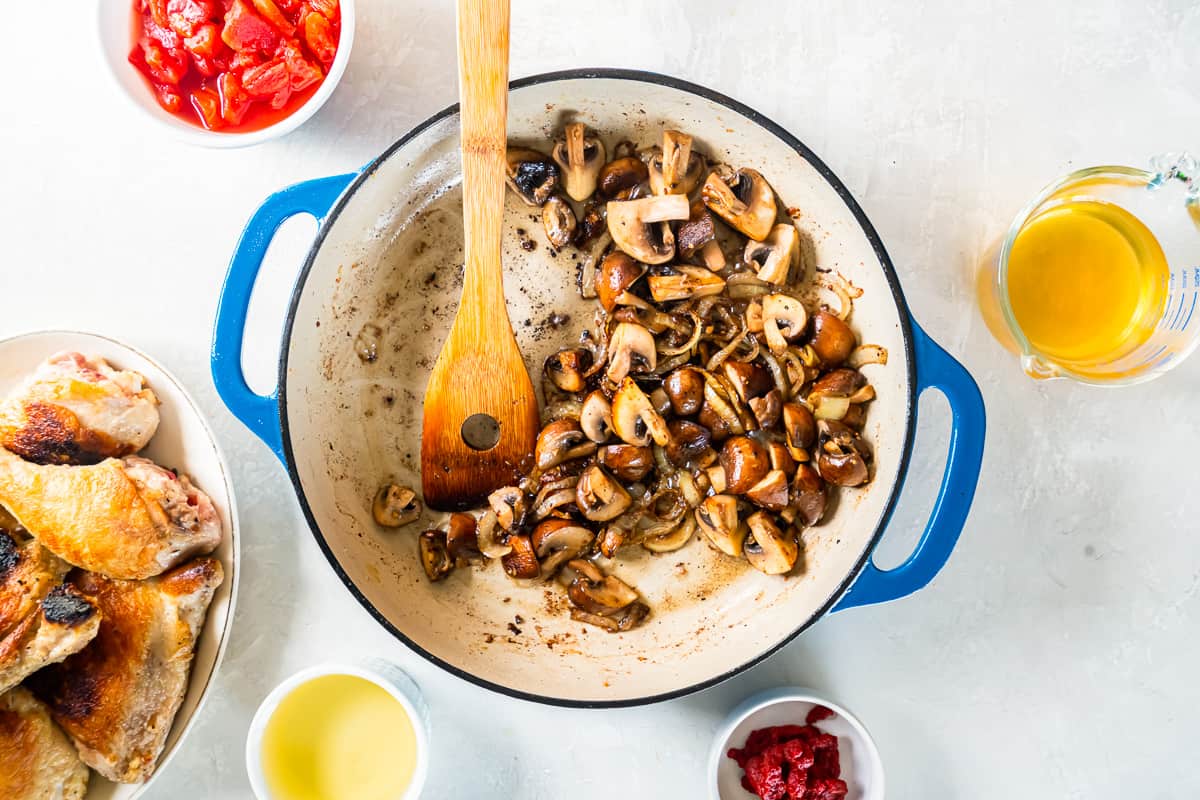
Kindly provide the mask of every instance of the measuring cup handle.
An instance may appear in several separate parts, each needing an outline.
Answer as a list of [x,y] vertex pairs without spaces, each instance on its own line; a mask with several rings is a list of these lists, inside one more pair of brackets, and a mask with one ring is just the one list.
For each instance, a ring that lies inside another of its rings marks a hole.
[[[966,369],[927,335],[915,321],[911,320],[916,366],[918,395],[931,388],[941,391],[949,402],[953,414],[948,457],[939,492],[925,529],[915,549],[905,562],[890,570],[879,569],[869,557],[858,578],[835,607],[834,611],[893,600],[906,596],[926,586],[944,566],[955,546],[968,515],[980,474],[985,438],[985,406],[977,385]],[[915,406],[912,424],[916,424]]]
[[356,174],[346,174],[307,181],[290,186],[268,197],[247,223],[231,260],[218,303],[211,354],[211,372],[217,392],[232,413],[271,448],[280,460],[284,460],[282,438],[278,413],[278,388],[266,396],[255,393],[246,382],[241,363],[248,309],[254,285],[271,241],[282,223],[296,214],[308,213],[321,222]]

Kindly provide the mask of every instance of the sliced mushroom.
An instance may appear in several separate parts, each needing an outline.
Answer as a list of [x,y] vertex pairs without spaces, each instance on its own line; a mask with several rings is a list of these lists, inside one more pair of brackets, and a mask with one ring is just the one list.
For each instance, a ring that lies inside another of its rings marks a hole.
[[583,433],[592,441],[596,443],[605,443],[612,433],[612,418],[611,405],[607,397],[601,392],[597,390],[592,392],[585,398],[580,413],[579,425]]
[[810,526],[818,524],[824,516],[827,503],[826,485],[816,470],[810,464],[798,464],[792,483],[791,506],[796,509],[803,523]]
[[553,247],[560,249],[564,247],[574,239],[577,223],[575,215],[569,203],[556,195],[548,199],[542,207],[542,222],[548,240]]
[[669,433],[664,419],[653,407],[649,398],[631,378],[626,377],[615,394],[612,402],[613,430],[622,441],[632,445],[648,445],[652,439],[659,446],[665,446],[669,440]]
[[688,219],[689,205],[686,197],[678,195],[663,195],[623,201],[610,201],[606,207],[608,229],[617,247],[635,259],[646,264],[661,264],[671,260],[675,252],[675,240],[667,221]]
[[745,263],[757,265],[757,276],[761,280],[780,285],[786,284],[792,269],[799,257],[799,233],[793,223],[781,223],[773,227],[767,237],[761,242],[751,241],[747,243],[744,253]]
[[875,398],[874,390],[863,375],[855,370],[841,368],[834,370],[823,375],[815,381],[810,389],[807,399],[817,419],[829,419],[840,420],[845,417],[851,406],[867,402]]
[[654,466],[653,454],[650,447],[627,444],[613,444],[600,448],[597,456],[597,462],[609,469],[612,473],[622,480],[629,481],[638,481],[645,477]]
[[597,298],[605,311],[612,313],[618,305],[636,305],[640,299],[628,293],[630,288],[646,272],[646,267],[621,250],[612,250],[602,259],[597,272],[595,287]]
[[560,169],[564,190],[573,200],[582,201],[587,199],[595,192],[598,176],[605,163],[606,155],[604,145],[598,138],[587,135],[587,127],[582,123],[572,123],[565,126],[564,140],[557,141],[551,155]]
[[853,351],[856,344],[855,336],[847,324],[835,314],[821,309],[813,315],[812,322],[813,335],[808,343],[824,367],[834,367],[843,364]]
[[678,264],[669,269],[649,276],[647,282],[653,299],[658,303],[662,303],[721,294],[726,284],[725,279],[703,267]]
[[632,156],[620,157],[604,165],[598,176],[598,192],[605,200],[622,200],[629,199],[639,186],[648,180],[648,170],[646,164],[639,158]]
[[616,326],[609,340],[609,361],[605,376],[614,384],[619,384],[631,372],[651,372],[657,366],[657,353],[654,338],[646,328],[636,323],[621,322]]
[[718,272],[726,268],[727,262],[725,255],[719,243],[716,240],[708,242],[701,247],[699,251],[699,260],[705,267],[714,272]]
[[[679,253],[686,258],[692,257],[694,253],[709,244],[714,243],[715,233],[715,223],[711,214],[701,200],[697,200],[690,205],[689,219],[680,224],[676,233],[676,242]],[[724,268],[723,260],[719,268]],[[719,245],[716,251],[720,252]]]
[[772,389],[762,397],[752,398],[747,402],[761,428],[771,428],[779,421],[782,409],[782,396],[778,389]]
[[608,246],[608,240],[596,238],[607,233],[605,202],[593,197],[582,209],[582,213],[579,217],[573,244],[577,247],[582,249],[588,246],[595,239],[597,247],[601,249]]
[[753,439],[745,435],[732,437],[725,441],[720,454],[720,462],[726,477],[726,492],[730,494],[742,494],[761,480],[770,469],[769,459],[763,446]]
[[571,348],[562,350],[549,356],[544,365],[544,374],[555,386],[563,391],[573,393],[582,391],[586,385],[585,373],[591,365],[591,352],[581,348]]
[[711,435],[708,429],[697,423],[683,419],[673,419],[668,425],[670,440],[665,448],[668,459],[677,466],[684,467],[693,465],[710,451]]
[[451,558],[456,561],[463,560],[478,560],[481,555],[478,545],[476,519],[472,515],[460,512],[450,514],[445,533],[447,550]]
[[541,430],[537,438],[535,452],[535,460],[539,469],[546,470],[567,461],[589,455],[595,451],[596,443],[587,439],[577,422],[570,418],[563,418],[550,423]]
[[858,403],[850,406],[840,421],[849,427],[857,431],[861,432],[865,424],[865,419],[866,413],[864,404]]
[[868,454],[858,434],[846,425],[834,420],[822,420],[817,423],[819,433],[817,467],[820,476],[830,483],[847,487],[859,486],[867,482],[870,476],[867,464]]
[[816,441],[817,431],[816,421],[810,409],[798,403],[784,403],[782,411],[782,416],[785,432],[785,439],[789,452],[796,461],[807,461],[810,457],[810,451]]
[[704,379],[694,368],[682,367],[668,374],[664,380],[663,387],[670,401],[672,409],[677,415],[686,416],[691,416],[699,411],[704,399]]
[[549,579],[563,564],[585,552],[591,545],[595,537],[591,530],[570,520],[560,519],[548,519],[538,524],[531,536],[531,543],[541,562],[541,573]]
[[611,633],[625,632],[637,627],[649,614],[649,608],[641,602],[634,602],[613,616],[606,616],[590,613],[577,608],[572,608],[570,613],[571,619],[602,628]]
[[746,520],[749,535],[745,543],[745,555],[750,564],[763,573],[771,575],[785,574],[793,568],[798,558],[799,552],[794,536],[781,530],[767,513],[759,511],[753,514]]
[[723,467],[718,463],[706,468],[704,473],[714,494],[723,494],[726,490],[726,477]]
[[781,510],[787,506],[789,501],[789,485],[787,476],[782,470],[774,469],[767,472],[765,476],[744,493],[745,497],[760,506],[775,511]]
[[498,523],[503,530],[510,532],[516,531],[524,524],[527,512],[527,499],[525,494],[519,487],[512,486],[499,489],[490,494],[488,498],[489,505],[496,515]]
[[629,494],[621,484],[600,465],[591,465],[580,477],[576,489],[576,504],[582,514],[589,520],[603,522],[615,518],[628,509],[632,501]]
[[747,533],[747,527],[739,520],[737,498],[726,494],[718,494],[706,498],[695,511],[695,517],[700,530],[714,547],[730,556],[738,557],[742,555],[744,541]]
[[796,469],[796,461],[791,455],[785,443],[778,441],[770,441],[766,445],[769,460],[772,470],[781,470],[789,477],[793,475]]
[[770,294],[762,298],[762,312],[764,336],[768,347],[773,354],[779,355],[786,351],[789,342],[797,338],[803,333],[807,320],[807,314],[802,303],[796,298],[782,294]]
[[445,533],[439,530],[426,530],[419,535],[419,548],[422,566],[429,580],[433,582],[439,581],[448,575],[454,568],[454,561],[448,552]]
[[501,541],[497,534],[499,523],[495,511],[489,508],[482,513],[476,524],[476,539],[479,550],[483,556],[492,559],[501,558],[512,551],[512,547],[505,541]]
[[722,371],[740,400],[744,402],[763,395],[770,391],[775,385],[769,372],[757,364],[727,360],[722,365]]
[[687,195],[693,191],[702,179],[706,164],[703,157],[692,151],[692,136],[675,130],[665,130],[663,136],[663,144],[661,152],[654,154],[649,161],[649,180],[651,188],[655,195],[672,194]]
[[507,163],[506,178],[507,185],[529,206],[541,206],[553,193],[559,182],[559,170],[551,158],[536,150],[518,147],[509,147],[506,156]]
[[649,551],[657,553],[673,552],[680,549],[689,542],[696,530],[697,525],[695,515],[686,515],[680,523],[670,532],[653,536],[647,536],[642,542],[642,546]]
[[596,546],[600,553],[608,558],[614,558],[619,548],[624,544],[627,532],[624,528],[616,524],[612,524],[605,527],[596,540]]
[[384,527],[395,528],[415,521],[421,514],[421,502],[412,489],[394,484],[386,484],[379,489],[372,503],[372,513],[376,523]]
[[540,565],[529,535],[520,534],[510,536],[509,543],[512,548],[510,553],[502,557],[501,564],[506,574],[513,579],[533,579],[538,577],[540,573]]
[[744,315],[748,332],[757,334],[763,332],[763,326],[762,305],[760,299],[754,299],[747,305]]
[[639,599],[636,591],[619,579],[611,575],[601,577],[597,580],[593,580],[590,573],[577,567],[580,560],[576,559],[568,563],[577,571],[578,575],[568,588],[568,597],[572,604],[586,612],[610,618]]
[[726,168],[710,172],[702,190],[702,196],[705,203],[711,210],[737,230],[756,241],[763,241],[770,232],[776,218],[777,208],[773,191],[763,176],[755,170],[744,168],[735,172]]

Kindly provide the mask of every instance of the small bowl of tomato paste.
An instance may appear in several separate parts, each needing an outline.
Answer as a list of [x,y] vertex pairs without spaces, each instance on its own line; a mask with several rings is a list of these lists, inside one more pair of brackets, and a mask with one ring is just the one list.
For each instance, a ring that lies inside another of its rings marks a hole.
[[842,706],[820,697],[808,689],[786,687],[764,691],[748,698],[735,709],[718,730],[709,764],[712,800],[884,800],[884,769],[875,742],[860,721]]
[[244,147],[289,133],[313,115],[332,94],[348,63],[354,32],[354,0],[100,0],[99,7],[100,36],[105,58],[122,91],[148,116],[189,142],[210,147]]

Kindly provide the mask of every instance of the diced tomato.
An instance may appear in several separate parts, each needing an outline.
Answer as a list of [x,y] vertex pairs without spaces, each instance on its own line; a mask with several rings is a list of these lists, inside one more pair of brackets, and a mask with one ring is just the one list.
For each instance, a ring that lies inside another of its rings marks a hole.
[[214,91],[207,89],[196,89],[191,94],[191,104],[199,116],[205,128],[211,130],[221,127],[223,123],[220,110],[220,100]]
[[139,44],[142,54],[141,62],[138,66],[144,65],[144,69],[154,82],[166,84],[179,84],[186,74],[188,67],[188,60],[186,54],[182,51],[170,51],[148,37],[144,37]]
[[272,97],[269,104],[272,109],[277,110],[281,109],[286,105],[292,94],[290,86],[285,88]]
[[285,17],[273,0],[252,0],[254,7],[262,16],[265,19],[281,33],[286,36],[291,36],[295,33],[295,29],[291,22]]
[[148,0],[147,4],[151,19],[160,27],[169,27],[169,19],[167,9],[167,0]]
[[336,54],[337,42],[331,26],[327,19],[322,15],[313,13],[306,16],[304,22],[304,39],[310,52],[327,68],[331,65]]
[[314,10],[320,13],[330,21],[334,21],[337,17],[339,8],[338,0],[307,0],[309,6]]
[[156,85],[156,94],[158,101],[163,108],[172,113],[178,113],[183,107],[183,97],[176,87],[168,85]]
[[157,25],[152,19],[146,19],[144,23],[145,36],[156,42],[168,50],[181,50],[183,47],[183,38],[175,31],[171,27]]
[[229,70],[237,72],[241,72],[248,68],[258,66],[267,62],[267,57],[256,51],[239,51],[234,53],[229,60]]
[[205,23],[217,18],[216,9],[211,0],[167,0],[166,9],[170,27],[184,37],[189,37],[193,35],[198,27]]
[[210,58],[215,57],[224,45],[218,26],[212,23],[208,23],[198,26],[193,35],[184,40],[184,46],[195,56]]
[[316,65],[307,60],[299,47],[298,43],[293,40],[284,42],[281,46],[278,54],[284,61],[289,73],[291,92],[299,92],[320,81],[324,76],[323,71]]
[[289,90],[290,80],[287,68],[283,61],[276,59],[261,65],[247,68],[240,78],[246,92],[252,97],[258,99],[273,99],[282,91]]
[[222,38],[227,45],[235,51],[256,50],[267,52],[273,51],[278,43],[279,35],[273,27],[249,8],[243,0],[234,0],[224,18],[225,27],[222,32]]
[[220,76],[217,83],[220,100],[220,112],[224,121],[232,126],[240,124],[251,104],[252,100],[243,88],[236,75],[226,72]]

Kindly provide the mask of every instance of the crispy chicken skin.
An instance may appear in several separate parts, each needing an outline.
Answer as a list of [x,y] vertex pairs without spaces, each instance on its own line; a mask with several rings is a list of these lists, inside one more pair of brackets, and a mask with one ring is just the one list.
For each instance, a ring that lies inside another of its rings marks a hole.
[[137,372],[116,370],[103,359],[66,351],[56,355],[41,364],[36,372],[0,403],[0,445],[30,461],[42,464],[82,464],[95,463],[107,457],[120,457],[140,451],[155,433],[159,422],[158,399]]
[[185,477],[164,469],[143,458],[108,459],[96,465],[34,465],[0,447],[0,501],[24,528],[49,550],[72,565],[115,578],[138,579],[154,576],[197,554],[212,552],[221,539],[221,522],[209,498]]
[[0,796],[6,800],[81,800],[86,792],[89,774],[69,740],[51,719],[46,708],[25,689],[18,687],[0,695]]
[[73,740],[84,762],[114,782],[143,783],[152,773],[186,689],[196,640],[202,628],[210,602],[224,575],[217,559],[203,556],[154,579],[136,582],[116,580],[77,570],[69,579],[81,592],[95,598],[103,618],[96,638],[80,652],[35,674],[28,682],[36,695],[50,706],[52,716]]
[[20,543],[10,534],[0,531],[0,693],[6,691],[43,666],[60,661],[83,648],[95,636],[99,626],[99,616],[94,603],[73,587],[61,584],[70,567],[33,540]]

